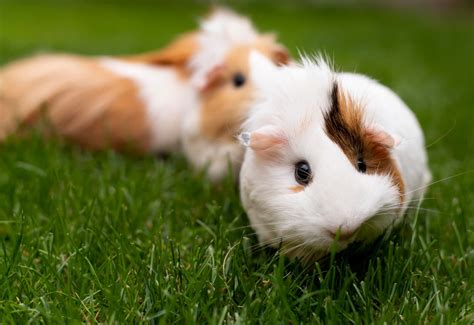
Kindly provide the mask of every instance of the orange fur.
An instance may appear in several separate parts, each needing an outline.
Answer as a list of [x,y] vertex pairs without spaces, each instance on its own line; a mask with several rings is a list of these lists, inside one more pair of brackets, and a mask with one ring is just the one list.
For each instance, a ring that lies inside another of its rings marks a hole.
[[3,137],[21,125],[29,125],[40,119],[45,119],[51,131],[91,149],[103,149],[109,147],[124,149],[130,145],[131,149],[142,152],[148,150],[149,129],[143,105],[137,97],[137,89],[132,81],[116,75],[100,67],[94,59],[68,55],[47,55],[19,61],[8,66],[0,72],[1,87],[0,91],[1,107],[0,123],[3,131]]
[[[110,147],[117,149],[129,149],[140,152],[150,151],[150,131],[144,106],[138,96],[138,90],[131,80],[117,75],[99,66],[96,59],[72,55],[43,55],[14,62],[0,70],[0,141],[20,127],[35,124],[39,120],[44,120],[48,127],[46,131],[52,132],[65,137],[90,149],[104,149]],[[165,66],[173,66],[182,78],[188,78],[189,74],[186,64],[197,48],[196,33],[190,32],[179,37],[161,50],[132,56],[126,56],[119,58],[126,61]]]
[[304,186],[300,185],[296,185],[294,186],[293,186],[289,188],[292,192],[296,193],[300,192],[304,190]]
[[196,32],[189,32],[178,37],[167,46],[165,48],[155,51],[132,56],[125,56],[122,58],[134,62],[138,62],[159,65],[172,65],[174,66],[185,65],[198,48],[198,44],[196,40]]
[[[96,59],[71,55],[45,55],[15,62],[0,70],[0,141],[21,126],[36,124],[39,120],[45,121],[49,131],[65,137],[88,148],[101,149],[110,147],[118,149],[133,149],[140,152],[150,151],[150,127],[147,122],[144,105],[137,96],[137,90],[135,84],[127,78],[119,76],[99,66]],[[228,142],[235,142],[236,135],[253,99],[253,88],[249,79],[248,57],[251,50],[256,49],[268,57],[276,64],[287,64],[288,54],[285,48],[276,43],[272,35],[262,35],[254,44],[237,46],[229,52],[223,63],[224,68],[213,76],[213,81],[201,94],[202,107],[200,118],[200,129],[203,135],[212,140]],[[125,61],[164,66],[172,66],[182,78],[189,78],[188,61],[198,48],[197,32],[190,32],[182,35],[161,50],[132,56],[118,57]],[[245,86],[237,89],[232,85],[232,76],[237,72],[243,73],[247,78]]]
[[[254,44],[238,46],[234,48],[229,52],[217,74],[213,74],[211,80],[203,93],[203,102],[201,114],[201,129],[204,135],[211,139],[222,141],[233,142],[248,111],[250,103],[253,99],[253,87],[250,80],[249,65],[248,58],[251,51],[255,49],[270,58],[276,64],[286,64],[288,61],[288,56],[285,49],[277,44],[269,41],[268,37],[263,37]],[[246,84],[240,88],[235,88],[232,82],[233,75],[238,72],[246,76]]]
[[[27,126],[35,123],[39,120],[44,120],[48,127],[46,131],[56,133],[91,149],[102,149],[110,147],[117,149],[130,149],[140,152],[149,151],[150,132],[146,117],[146,112],[142,102],[137,96],[138,90],[131,80],[117,75],[99,66],[96,59],[72,55],[43,55],[14,62],[0,69],[0,141],[17,130],[19,126]],[[163,49],[138,55],[120,57],[122,60],[162,66],[172,66],[183,79],[189,77],[187,62],[197,49],[196,32],[190,32],[177,38]]]
[[249,77],[249,68],[247,59],[250,49],[248,46],[242,46],[231,51],[224,63],[224,68],[218,76],[214,76],[215,80],[211,82],[212,88],[206,90],[203,94],[203,102],[201,114],[201,129],[204,135],[210,138],[217,139],[215,138],[233,141],[236,134],[245,116],[247,108],[252,98],[253,90],[248,79],[243,87],[236,89],[232,83],[232,75],[237,71]]

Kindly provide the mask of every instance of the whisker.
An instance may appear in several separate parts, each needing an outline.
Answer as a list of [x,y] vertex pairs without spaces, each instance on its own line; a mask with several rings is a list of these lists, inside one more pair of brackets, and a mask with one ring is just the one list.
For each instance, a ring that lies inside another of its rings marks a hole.
[[471,170],[467,171],[450,176],[442,179],[437,180],[426,185],[415,189],[406,193],[406,194],[410,194],[417,191],[428,187],[435,184],[452,179],[453,178],[457,177],[474,172],[474,170]]
[[255,247],[260,246],[272,246],[272,244],[279,243],[286,243],[291,242],[291,240],[299,237],[299,234],[290,234],[292,235],[287,235],[283,237],[279,237],[270,239],[265,241],[262,241],[256,244],[251,246]]
[[291,246],[290,248],[285,250],[284,248],[282,251],[282,252],[285,256],[286,255],[294,251],[303,246],[306,246],[308,244],[307,241],[303,241],[303,242],[295,246]]
[[249,225],[233,228],[229,230],[233,230],[232,231],[241,229],[250,228],[254,226],[264,226],[281,225],[286,225],[289,223],[286,221],[280,221],[282,222],[277,222],[259,223],[258,224],[254,223]]
[[437,139],[429,144],[430,145],[425,145],[426,150],[427,149],[432,146],[439,142],[439,141],[443,139],[448,135],[455,129],[457,122],[457,120],[454,120],[454,123],[448,131]]

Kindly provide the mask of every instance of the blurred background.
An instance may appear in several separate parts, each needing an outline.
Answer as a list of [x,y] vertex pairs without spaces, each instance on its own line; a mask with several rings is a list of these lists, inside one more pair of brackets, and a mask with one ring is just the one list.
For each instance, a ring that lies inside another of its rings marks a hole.
[[[149,157],[142,159],[111,153],[89,153],[37,138],[13,139],[0,146],[0,324],[10,309],[12,323],[40,322],[63,323],[69,319],[92,323],[121,320],[132,322],[156,321],[193,323],[208,319],[216,321],[250,319],[260,313],[262,323],[285,322],[300,323],[346,321],[353,323],[472,323],[474,220],[474,18],[472,1],[450,0],[324,1],[244,0],[236,2],[219,2],[251,18],[261,31],[273,31],[296,58],[299,53],[323,53],[333,60],[336,69],[367,74],[393,89],[412,108],[424,130],[434,183],[429,190],[418,220],[418,209],[400,237],[378,250],[366,276],[357,277],[345,263],[324,275],[324,285],[308,285],[322,274],[284,269],[283,259],[275,259],[266,254],[251,254],[252,232],[239,202],[238,190],[231,178],[216,189],[201,176],[194,176],[180,156],[164,160]],[[209,1],[119,1],[0,0],[0,66],[18,58],[42,52],[69,52],[93,55],[138,53],[162,47],[179,34],[196,27],[199,17],[206,14],[211,6]]]
[[344,0],[337,1],[321,0],[292,1],[288,0],[252,0],[211,2],[207,1],[160,1],[48,0],[42,1],[0,0],[0,65],[19,57],[41,52],[72,52],[92,55],[137,53],[158,48],[166,44],[178,34],[195,28],[200,17],[206,14],[213,5],[227,6],[251,18],[260,30],[277,32],[280,41],[296,56],[299,52],[310,53],[322,52],[333,60],[337,69],[365,73],[394,89],[416,113],[425,129],[428,145],[442,137],[442,143],[429,150],[439,150],[441,156],[450,157],[450,163],[466,163],[466,149],[474,150],[471,131],[470,122],[473,118],[474,50],[474,2],[465,0],[380,0],[366,1]]
[[[0,63],[6,62],[9,58],[37,51],[72,51],[84,53],[120,53],[141,51],[162,46],[177,34],[196,26],[197,19],[214,6],[227,6],[250,16],[259,28],[276,31],[292,51],[297,47],[302,50],[324,50],[331,54],[345,55],[339,51],[343,46],[359,52],[369,48],[374,41],[382,48],[396,48],[401,38],[418,33],[412,28],[429,28],[435,23],[469,24],[472,29],[474,1],[462,0],[296,0],[185,1],[113,0],[0,0]],[[405,45],[410,46],[411,39],[407,37]],[[412,25],[417,19],[421,25]],[[444,35],[438,35],[440,42]],[[352,58],[358,53],[351,53]]]

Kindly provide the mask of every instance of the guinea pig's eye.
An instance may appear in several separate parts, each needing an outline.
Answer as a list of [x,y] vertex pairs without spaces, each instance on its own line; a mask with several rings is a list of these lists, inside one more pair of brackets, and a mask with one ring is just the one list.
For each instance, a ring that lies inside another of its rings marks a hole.
[[360,156],[357,160],[356,167],[357,165],[357,170],[362,173],[366,173],[367,167],[365,162],[363,158],[361,157]]
[[295,178],[298,183],[302,185],[308,185],[312,178],[311,168],[308,162],[303,160],[304,161],[299,161],[295,166]]
[[240,73],[235,73],[233,77],[233,85],[238,88],[244,85],[246,81],[246,79],[244,75]]

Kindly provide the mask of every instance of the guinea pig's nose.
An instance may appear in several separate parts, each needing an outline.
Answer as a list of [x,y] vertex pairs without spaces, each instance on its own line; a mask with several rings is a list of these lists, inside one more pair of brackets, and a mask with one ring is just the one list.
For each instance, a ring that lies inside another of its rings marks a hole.
[[357,230],[357,229],[350,228],[346,226],[341,226],[335,229],[329,230],[329,233],[330,237],[334,239],[338,238],[340,240],[345,241],[343,240],[348,240],[353,237]]

